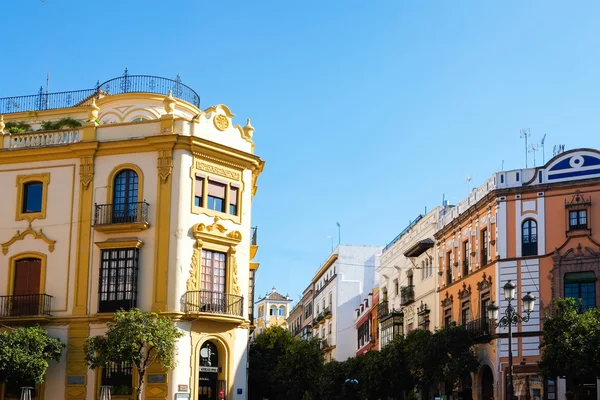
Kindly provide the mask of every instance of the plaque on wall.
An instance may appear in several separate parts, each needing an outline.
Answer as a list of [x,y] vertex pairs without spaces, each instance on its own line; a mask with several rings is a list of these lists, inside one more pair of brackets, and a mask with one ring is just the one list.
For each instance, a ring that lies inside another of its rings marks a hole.
[[149,374],[148,377],[148,383],[157,384],[162,383],[166,383],[166,374]]
[[85,383],[85,376],[67,376],[67,385],[84,385]]

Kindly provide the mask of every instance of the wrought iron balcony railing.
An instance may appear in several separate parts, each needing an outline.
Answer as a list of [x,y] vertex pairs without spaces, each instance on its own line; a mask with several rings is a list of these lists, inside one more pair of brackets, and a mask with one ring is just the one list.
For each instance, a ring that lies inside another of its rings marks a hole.
[[472,339],[477,342],[485,342],[489,341],[491,336],[493,333],[493,325],[487,317],[484,317],[467,322],[463,324],[465,328],[469,333]]
[[206,313],[230,315],[238,317],[243,317],[243,297],[241,296],[218,292],[199,290],[197,291],[189,291],[185,293],[185,298],[184,311],[187,313]]
[[94,226],[130,223],[144,223],[148,224],[148,202],[142,202],[115,204],[95,204]]
[[401,288],[401,304],[404,305],[408,304],[414,301],[415,295],[414,289],[414,285],[410,285]]
[[129,75],[127,71],[120,77],[111,79],[101,84],[97,83],[96,88],[52,93],[45,93],[41,87],[38,94],[0,98],[0,114],[4,114],[85,106],[91,104],[92,98],[98,98],[106,96],[128,93],[150,93],[166,95],[171,91],[173,96],[200,108],[200,96],[192,89],[182,83],[179,77],[174,80],[155,76],[137,75]]
[[328,318],[332,316],[332,308],[333,307],[329,306],[325,308],[324,313],[325,318]]
[[51,304],[52,296],[45,294],[32,294],[28,295],[20,295],[0,296],[0,317],[19,317],[42,316],[51,316]]
[[320,342],[320,346],[321,350],[322,350],[326,349],[330,347],[328,342],[327,339],[325,339]]
[[257,245],[257,227],[255,226],[256,227],[251,227],[251,245]]
[[378,304],[378,315],[377,313],[378,319],[380,319],[388,315],[389,313],[388,305],[388,301],[386,300],[382,301]]

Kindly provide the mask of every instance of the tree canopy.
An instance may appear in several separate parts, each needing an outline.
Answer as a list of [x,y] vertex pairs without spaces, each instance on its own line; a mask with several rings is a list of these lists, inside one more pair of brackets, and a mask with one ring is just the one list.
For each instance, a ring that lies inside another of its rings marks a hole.
[[0,381],[15,383],[29,384],[33,383],[38,384],[43,383],[46,372],[49,366],[49,361],[59,361],[60,357],[65,346],[59,339],[49,337],[47,333],[43,328],[38,326],[34,327],[19,327],[11,330],[0,332]]
[[342,362],[332,361],[324,364],[318,339],[306,341],[293,337],[281,327],[271,327],[257,337],[250,347],[249,398],[253,400],[271,399],[356,400],[360,399],[375,400],[383,398],[402,398],[416,387],[426,390],[442,382],[457,383],[471,372],[477,370],[478,362],[472,348],[473,344],[467,331],[462,327],[453,326],[432,332],[421,330],[414,330],[405,337],[397,337],[380,351],[370,351]]
[[542,350],[541,360],[539,364],[541,369],[545,375],[566,377],[568,386],[580,391],[582,383],[595,379],[600,369],[600,309],[593,308],[581,313],[579,304],[573,299],[556,299],[554,303],[555,314],[544,321],[543,336],[540,346]]
[[183,333],[176,328],[169,317],[161,317],[154,313],[145,313],[136,308],[129,311],[119,311],[114,314],[114,320],[107,324],[108,329],[105,336],[99,336],[88,338],[85,345],[85,356],[86,362],[91,369],[106,367],[111,362],[117,363],[126,362],[134,366],[138,372],[138,384],[136,388],[137,399],[141,400],[146,371],[152,364],[157,363],[164,369],[173,369],[175,365],[175,347],[177,339],[183,336]]

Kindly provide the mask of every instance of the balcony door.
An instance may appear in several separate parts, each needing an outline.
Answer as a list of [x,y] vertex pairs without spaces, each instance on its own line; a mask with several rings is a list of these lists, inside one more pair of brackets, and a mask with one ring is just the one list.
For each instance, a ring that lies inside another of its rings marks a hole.
[[38,315],[40,312],[40,289],[41,267],[41,260],[34,258],[21,259],[15,263],[13,287],[13,297],[11,311],[11,316],[25,316]]
[[130,169],[126,169],[119,172],[114,178],[113,193],[113,204],[112,223],[131,223],[137,221],[138,203],[138,176],[136,172]]

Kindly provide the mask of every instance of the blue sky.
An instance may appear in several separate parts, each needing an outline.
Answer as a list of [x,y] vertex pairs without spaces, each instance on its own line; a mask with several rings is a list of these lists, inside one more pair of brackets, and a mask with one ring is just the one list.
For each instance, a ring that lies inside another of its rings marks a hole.
[[253,222],[259,229],[257,294],[265,294],[273,285],[296,300],[331,249],[330,235],[337,239],[336,221],[341,223],[342,244],[387,244],[418,214],[441,203],[443,193],[453,204],[468,195],[466,176],[472,176],[472,186],[480,184],[496,170],[524,167],[525,150],[518,129],[529,128],[534,142],[546,134],[546,160],[551,156],[553,144],[600,148],[598,111],[600,107],[600,2],[535,1],[331,1],[138,1],[22,0],[3,3],[3,61],[0,65],[0,96],[35,94],[51,72],[51,92],[93,87],[96,82],[120,76],[126,66],[131,73],[175,77],[179,72],[184,82],[200,94],[203,108],[220,103],[228,104],[242,125],[249,116],[255,128],[256,152],[267,162],[254,203]]

